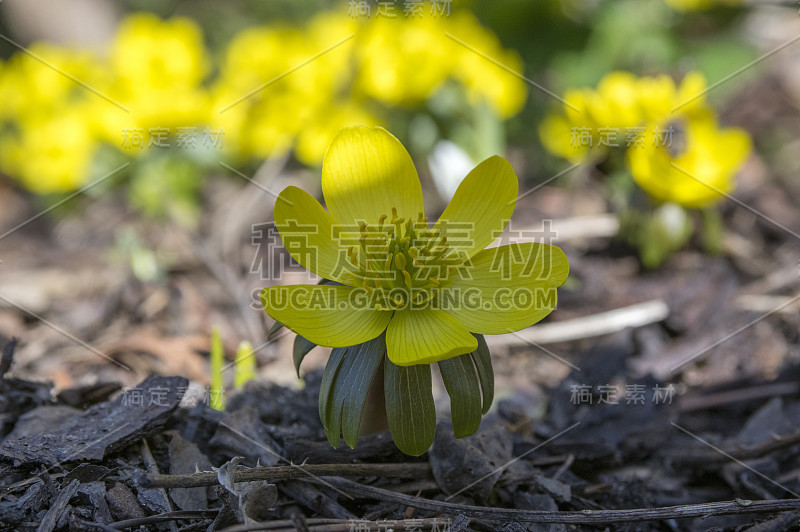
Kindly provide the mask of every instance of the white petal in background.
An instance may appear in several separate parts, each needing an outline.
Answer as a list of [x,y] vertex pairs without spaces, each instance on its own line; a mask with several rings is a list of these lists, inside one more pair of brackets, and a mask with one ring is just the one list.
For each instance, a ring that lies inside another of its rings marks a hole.
[[439,140],[428,159],[428,164],[438,192],[442,199],[447,203],[451,200],[464,177],[474,168],[475,164],[465,151],[451,141],[445,140]]

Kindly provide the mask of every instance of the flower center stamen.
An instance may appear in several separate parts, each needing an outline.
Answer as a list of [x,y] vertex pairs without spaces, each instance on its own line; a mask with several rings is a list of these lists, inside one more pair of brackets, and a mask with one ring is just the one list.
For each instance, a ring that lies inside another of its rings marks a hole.
[[394,310],[411,305],[422,305],[436,296],[436,291],[451,284],[450,275],[456,266],[462,262],[456,253],[452,253],[446,237],[439,229],[431,229],[428,225],[428,219],[420,211],[416,219],[403,217],[394,206],[390,216],[382,215],[374,226],[362,221],[359,226],[358,245],[350,245],[347,250],[347,259],[360,283],[369,293],[372,307],[384,310]]

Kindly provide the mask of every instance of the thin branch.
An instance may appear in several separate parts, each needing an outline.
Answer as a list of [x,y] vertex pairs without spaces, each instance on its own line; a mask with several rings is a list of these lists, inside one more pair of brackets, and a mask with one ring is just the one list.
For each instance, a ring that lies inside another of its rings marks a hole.
[[[296,529],[294,520],[290,519],[284,519],[260,523],[241,524],[233,525],[221,530],[220,532],[247,532],[255,530],[271,530],[288,529],[293,531]],[[306,518],[305,523],[310,527],[314,526],[335,525],[345,523],[351,523],[351,520],[346,520],[331,518]]]
[[[404,530],[415,531],[431,529],[446,530],[450,519],[440,518],[419,518],[415,519],[370,521],[365,519],[349,520],[323,519],[305,519],[309,532],[351,532],[358,529],[357,526],[367,525],[368,530]],[[249,532],[270,530],[274,532],[296,532],[297,528],[291,520],[283,520],[258,523],[235,525],[221,530],[220,532]]]
[[[430,465],[421,461],[420,463],[396,464],[304,464],[302,469],[292,466],[259,467],[255,468],[238,468],[234,475],[234,482],[245,482],[259,480],[266,480],[272,482],[294,479],[311,476],[340,476],[398,478],[424,478],[430,474]],[[216,472],[198,472],[200,473],[171,475],[167,474],[149,473],[142,478],[143,487],[177,488],[187,488],[218,485],[218,481]]]
[[[754,445],[737,445],[731,446],[725,445],[724,449],[727,454],[732,454],[741,460],[756,459],[780,450],[797,445],[800,441],[800,429],[792,433]],[[695,446],[688,448],[681,446],[666,452],[666,456],[671,463],[690,464],[701,466],[706,466],[729,461],[726,457],[717,452],[704,447]]]
[[401,504],[444,514],[453,515],[462,514],[470,518],[497,521],[578,524],[606,524],[624,522],[647,521],[701,517],[716,515],[725,515],[792,511],[800,509],[800,499],[762,500],[755,501],[738,499],[733,501],[726,501],[665,507],[610,510],[554,511],[534,511],[474,506],[437,501],[396,493],[391,491],[338,478],[329,478],[325,480],[356,496]]
[[739,402],[756,400],[781,396],[794,395],[800,392],[800,383],[794,382],[774,382],[754,386],[701,395],[680,397],[679,410],[683,412],[689,412],[719,407]]
[[168,522],[178,520],[203,519],[213,519],[220,510],[214,509],[210,510],[188,511],[175,511],[144,517],[130,519],[113,523],[109,526],[118,530],[136,527],[163,522]]

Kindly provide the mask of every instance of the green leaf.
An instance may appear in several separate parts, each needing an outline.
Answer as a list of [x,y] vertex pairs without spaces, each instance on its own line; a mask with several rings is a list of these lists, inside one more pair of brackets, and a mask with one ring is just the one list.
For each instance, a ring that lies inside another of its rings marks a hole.
[[335,381],[333,385],[332,406],[332,414],[329,420],[330,426],[328,430],[329,440],[334,445],[330,435],[334,432],[337,445],[340,429],[347,445],[354,449],[358,440],[359,430],[368,393],[381,363],[386,355],[385,333],[372,340],[349,348],[340,367]]
[[398,447],[403,453],[413,456],[418,456],[426,452],[434,440],[436,425],[435,407],[433,402],[431,372],[429,365],[398,366],[392,363],[387,357],[384,362],[385,366],[385,395],[387,416],[393,439]]
[[482,402],[482,414],[487,414],[493,402],[494,392],[494,376],[490,353],[483,335],[475,334],[475,336],[478,341],[478,349],[470,354],[476,369],[482,392],[483,401]]
[[299,379],[300,377],[300,366],[305,357],[316,345],[300,335],[296,335],[293,345],[293,361]]
[[481,392],[475,367],[470,354],[466,354],[441,361],[438,363],[445,386],[451,400],[451,414],[455,437],[460,438],[472,435],[479,429],[482,414],[481,407]]
[[269,339],[278,331],[282,328],[283,328],[283,324],[277,321],[272,325],[267,335],[267,339]]
[[[333,410],[333,386],[337,377],[338,372],[348,348],[337,348],[332,350],[331,354],[326,365],[320,387],[318,408],[319,410],[319,416],[330,442],[333,438],[330,421]],[[334,447],[338,446],[338,427],[335,435],[336,441],[331,443]]]

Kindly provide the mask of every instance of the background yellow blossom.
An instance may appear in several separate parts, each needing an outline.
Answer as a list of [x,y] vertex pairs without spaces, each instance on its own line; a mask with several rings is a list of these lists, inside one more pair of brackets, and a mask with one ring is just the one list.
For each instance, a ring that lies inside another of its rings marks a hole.
[[[519,112],[527,97],[525,82],[448,37],[459,36],[515,71],[524,70],[519,54],[503,48],[496,36],[467,12],[444,16],[356,18],[339,9],[319,12],[303,23],[277,21],[249,26],[230,37],[222,51],[209,51],[199,23],[186,17],[161,18],[151,13],[132,13],[121,22],[106,54],[42,44],[30,48],[56,69],[24,53],[14,54],[0,73],[0,94],[5,102],[0,117],[9,127],[0,130],[1,161],[5,170],[34,192],[45,193],[69,191],[89,181],[89,168],[100,151],[109,149],[139,160],[168,155],[194,161],[198,180],[204,164],[214,164],[208,150],[182,151],[174,148],[198,143],[201,135],[214,131],[219,138],[215,154],[239,165],[292,151],[301,163],[318,167],[330,140],[342,127],[414,120],[417,113],[428,114],[430,99],[443,91],[456,106],[448,115],[486,105],[499,122]],[[152,166],[146,161],[134,169],[134,177],[146,174]],[[158,198],[156,189],[135,198]],[[440,135],[447,134],[448,125],[442,124]]]
[[[747,133],[741,130],[717,130],[714,110],[705,101],[707,83],[700,72],[689,72],[678,85],[667,75],[639,78],[629,72],[613,72],[603,77],[596,88],[571,89],[565,93],[563,111],[553,113],[544,120],[539,130],[543,145],[551,152],[575,162],[583,161],[590,152],[601,158],[612,146],[626,149],[628,165],[635,181],[657,201],[673,201],[692,208],[706,206],[732,190],[734,175],[746,157],[750,145]],[[706,187],[673,166],[678,165],[711,185]]]
[[[674,125],[676,130],[672,145],[661,145],[652,142],[627,150],[627,160],[635,180],[650,196],[659,201],[673,202],[692,208],[705,207],[724,198],[724,194],[732,192],[735,186],[735,172],[739,170],[750,150],[750,139],[746,132],[738,128],[718,129],[713,118],[707,115],[690,118]],[[653,134],[653,126],[647,132]]]

